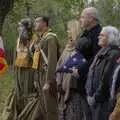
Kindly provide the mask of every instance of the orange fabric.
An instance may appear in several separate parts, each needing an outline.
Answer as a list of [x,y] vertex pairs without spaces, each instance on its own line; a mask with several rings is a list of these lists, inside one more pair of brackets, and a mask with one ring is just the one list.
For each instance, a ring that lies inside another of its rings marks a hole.
[[8,67],[7,63],[5,59],[6,58],[0,57],[0,76],[4,74],[6,71]]

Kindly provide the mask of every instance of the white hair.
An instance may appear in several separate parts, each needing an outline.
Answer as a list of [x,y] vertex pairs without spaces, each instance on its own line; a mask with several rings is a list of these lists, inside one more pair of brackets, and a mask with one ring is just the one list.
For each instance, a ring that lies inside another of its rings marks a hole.
[[106,33],[108,36],[108,45],[113,45],[120,46],[120,33],[118,29],[116,27],[112,26],[107,26],[103,27],[101,32]]
[[94,7],[89,7],[84,9],[87,10],[88,14],[92,15],[92,16],[97,19],[95,20],[99,22],[100,18],[98,10]]

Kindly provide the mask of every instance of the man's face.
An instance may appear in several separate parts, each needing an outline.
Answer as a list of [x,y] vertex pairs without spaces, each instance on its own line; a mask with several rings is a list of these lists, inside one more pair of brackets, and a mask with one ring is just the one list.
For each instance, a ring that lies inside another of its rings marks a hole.
[[41,32],[42,31],[44,27],[44,23],[42,19],[40,18],[36,18],[35,23],[35,31],[37,32]]
[[25,31],[25,26],[20,23],[19,24],[18,30],[19,34],[22,34],[23,31]]
[[93,17],[90,15],[88,10],[83,10],[82,14],[81,12],[80,20],[80,24],[81,28],[88,29],[86,28],[90,28],[89,27],[93,21]]

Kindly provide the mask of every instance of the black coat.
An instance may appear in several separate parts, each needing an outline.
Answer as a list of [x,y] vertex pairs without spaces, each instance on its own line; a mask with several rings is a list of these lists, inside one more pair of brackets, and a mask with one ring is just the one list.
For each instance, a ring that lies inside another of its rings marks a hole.
[[79,49],[82,43],[83,47],[84,45],[84,50],[82,51],[84,56],[87,60],[89,64],[89,66],[92,62],[95,56],[100,49],[100,46],[98,46],[98,37],[101,31],[101,27],[99,24],[97,25],[88,31],[89,30],[85,30],[83,34],[82,34],[80,38],[77,42],[77,45]]
[[86,86],[87,94],[91,96],[94,96],[97,103],[98,102],[108,101],[108,100],[110,96],[110,90],[112,82],[113,73],[115,69],[118,64],[117,60],[120,56],[120,52],[118,48],[114,46],[109,46],[111,47],[105,48],[100,50],[96,56],[89,70],[88,78],[87,81]]

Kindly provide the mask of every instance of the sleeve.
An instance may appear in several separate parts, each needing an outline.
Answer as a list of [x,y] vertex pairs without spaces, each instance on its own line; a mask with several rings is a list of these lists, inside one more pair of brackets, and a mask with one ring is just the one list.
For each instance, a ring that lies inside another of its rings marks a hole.
[[46,80],[48,80],[45,82],[49,83],[51,83],[55,82],[55,81],[54,77],[55,79],[55,74],[57,62],[57,48],[56,37],[52,36],[47,39],[48,41],[48,65],[47,76]]
[[103,101],[108,97],[110,88],[110,84],[112,79],[113,72],[115,68],[116,64],[116,56],[114,56],[112,57],[107,60],[106,61],[106,62],[103,69],[104,69],[103,74],[103,76],[101,82],[100,82],[98,90],[95,92],[94,96],[96,101]]
[[86,77],[89,69],[89,66],[87,61],[83,62],[85,63],[81,63],[83,64],[78,66],[78,72],[80,76],[82,74],[80,73],[85,74],[86,74]]
[[[62,53],[58,61],[56,67],[56,71],[60,66],[62,63],[63,65],[63,55]],[[64,51],[63,50],[63,52],[64,52]]]
[[90,47],[92,43],[91,39],[88,39],[87,37],[84,37],[80,38],[80,39],[76,41],[75,45],[76,49],[82,51],[83,52],[87,51]]
[[110,117],[110,120],[115,120],[120,117],[120,96],[117,101],[116,105],[113,112],[112,113]]

